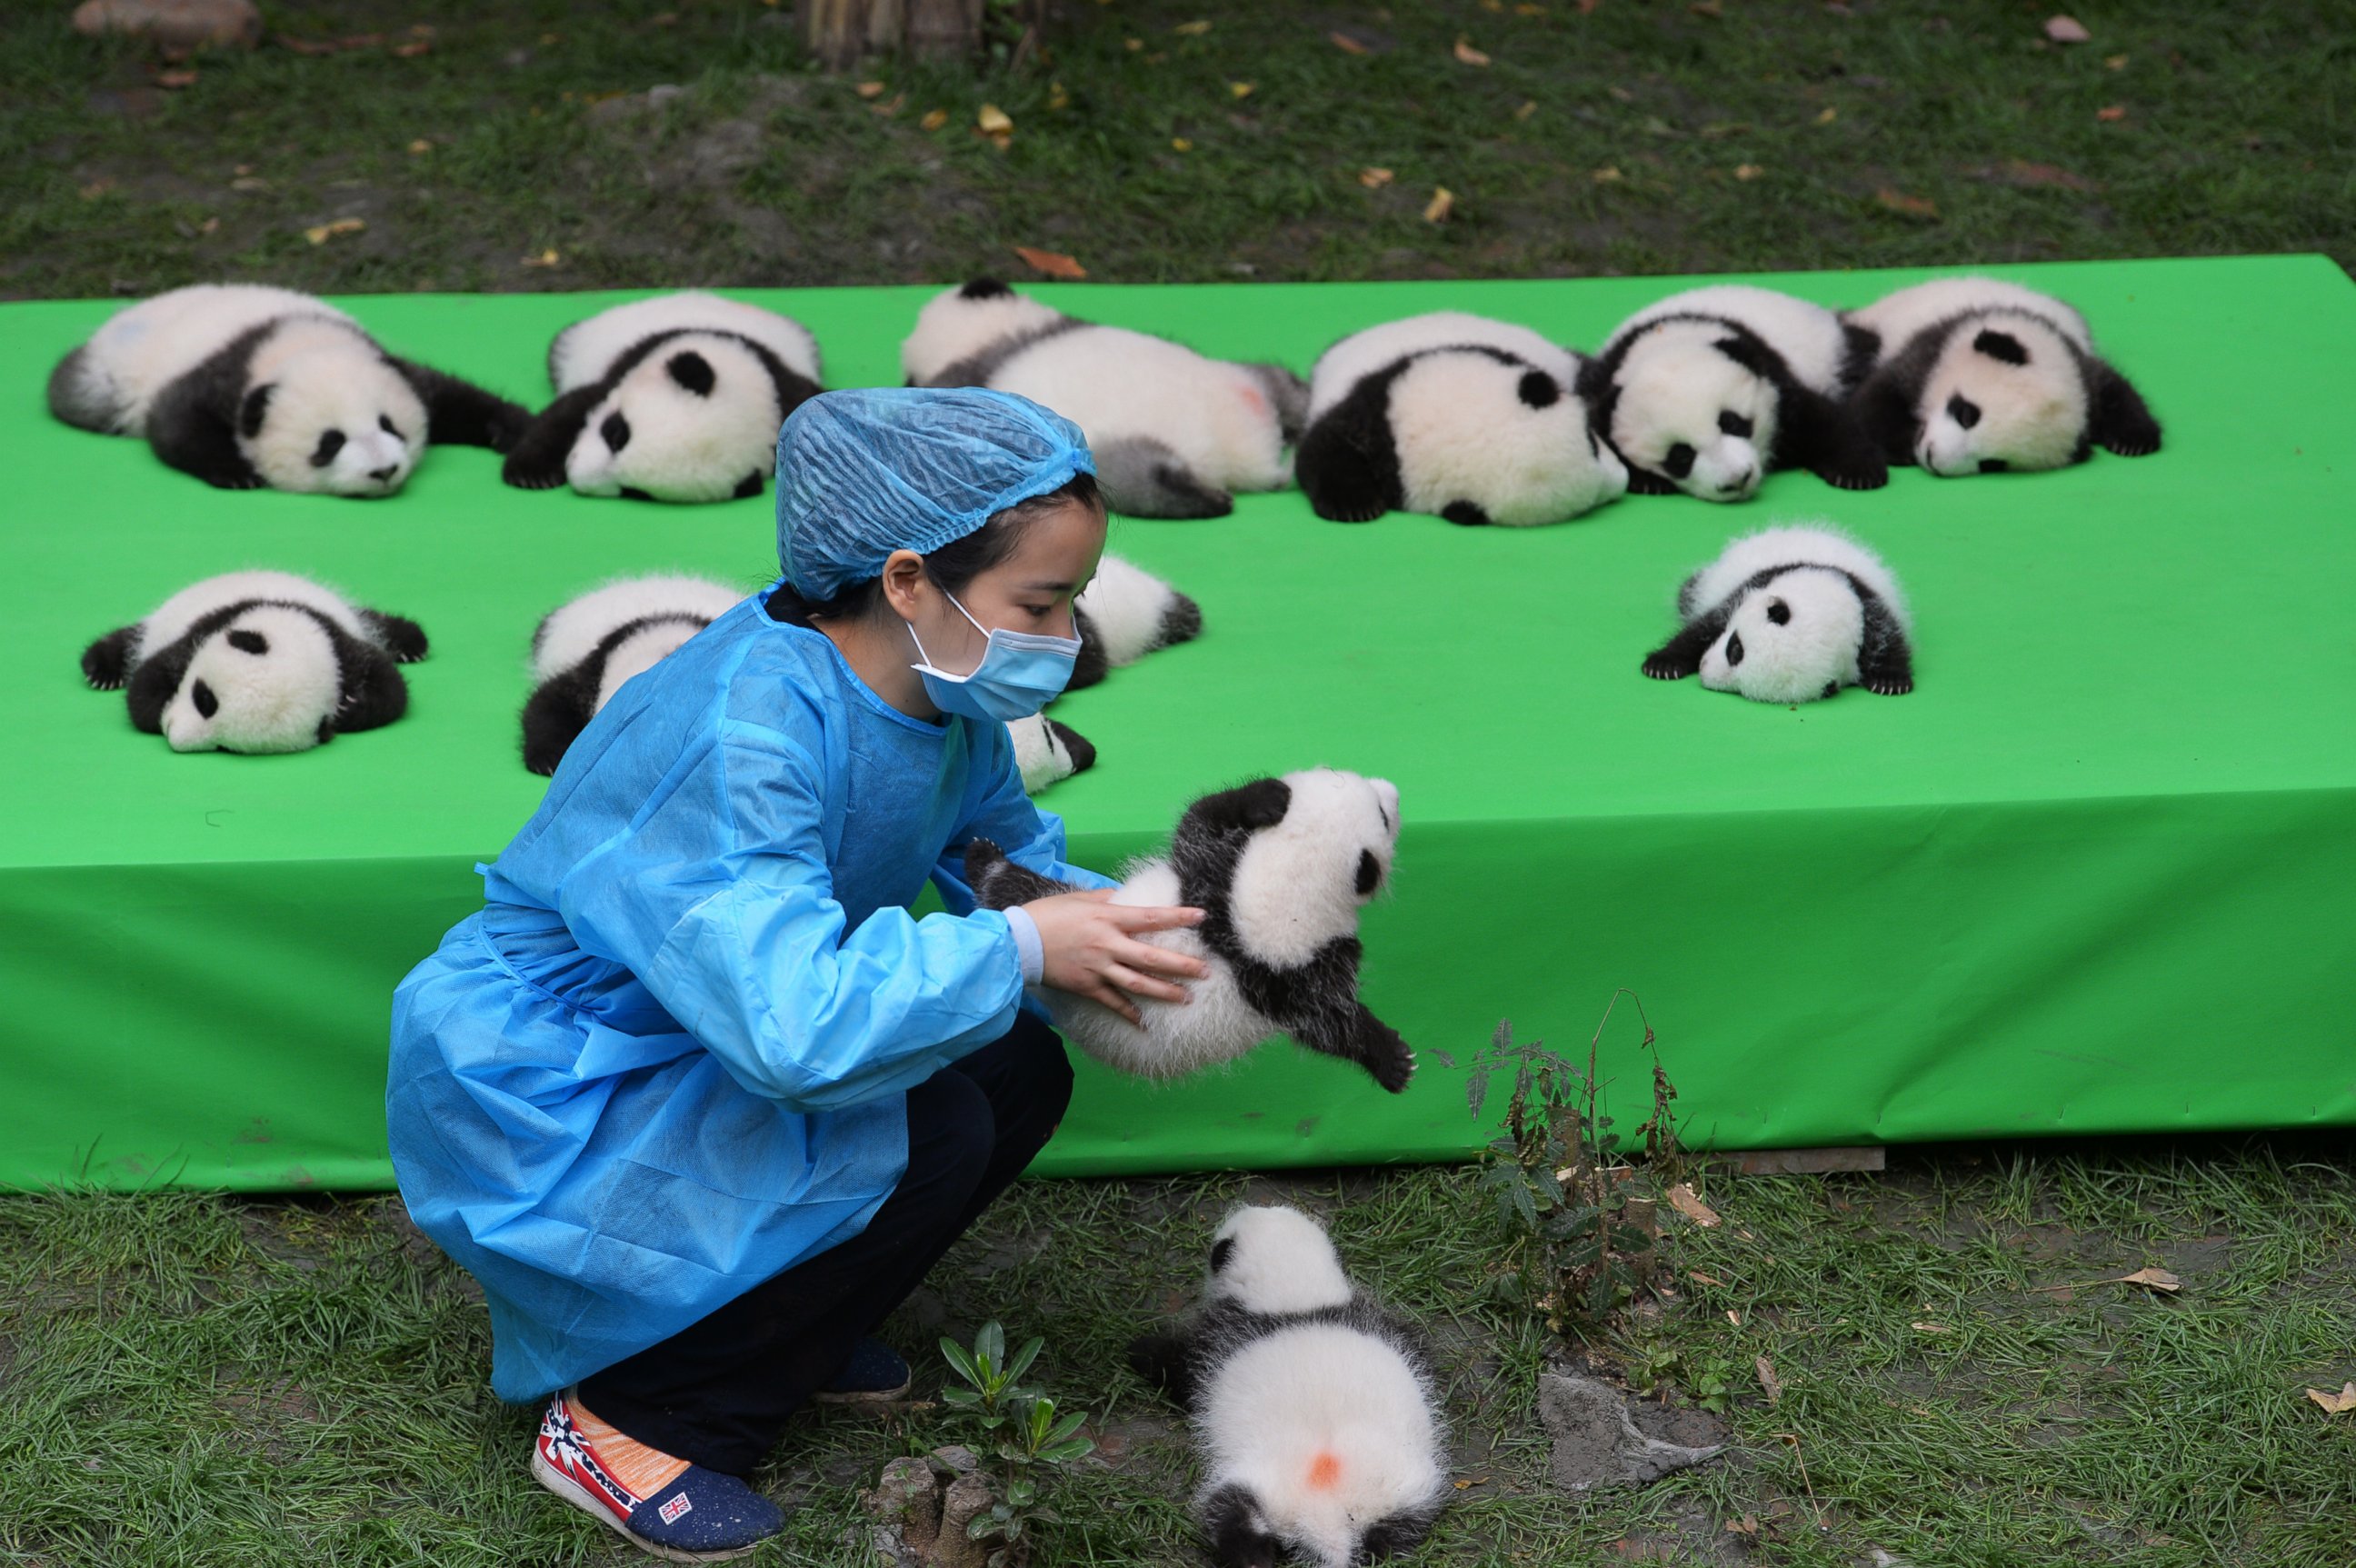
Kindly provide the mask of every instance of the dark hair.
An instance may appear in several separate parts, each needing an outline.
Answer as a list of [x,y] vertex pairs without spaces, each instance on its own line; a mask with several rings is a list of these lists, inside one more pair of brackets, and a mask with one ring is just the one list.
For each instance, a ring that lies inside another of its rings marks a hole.
[[[991,515],[980,528],[922,556],[924,574],[935,585],[952,595],[961,593],[976,577],[1011,558],[1031,524],[1066,504],[1076,501],[1102,514],[1106,507],[1094,476],[1084,471],[1055,489],[1019,501]],[[807,626],[824,620],[853,620],[869,614],[882,599],[880,576],[845,585],[828,599],[807,600],[790,583],[780,583],[769,596],[766,606],[774,619]]]

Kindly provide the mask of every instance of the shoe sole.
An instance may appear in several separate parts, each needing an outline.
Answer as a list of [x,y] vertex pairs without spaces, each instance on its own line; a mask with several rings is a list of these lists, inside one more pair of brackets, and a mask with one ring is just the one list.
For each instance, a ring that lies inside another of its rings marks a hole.
[[666,1561],[693,1563],[724,1562],[749,1556],[759,1549],[759,1541],[738,1548],[700,1552],[661,1545],[637,1533],[617,1519],[584,1487],[548,1464],[535,1445],[530,1468],[535,1480],[552,1494],[599,1520],[641,1550]]
[[913,1385],[912,1378],[893,1389],[858,1391],[817,1391],[810,1396],[813,1402],[841,1405],[883,1403],[900,1400],[908,1393]]

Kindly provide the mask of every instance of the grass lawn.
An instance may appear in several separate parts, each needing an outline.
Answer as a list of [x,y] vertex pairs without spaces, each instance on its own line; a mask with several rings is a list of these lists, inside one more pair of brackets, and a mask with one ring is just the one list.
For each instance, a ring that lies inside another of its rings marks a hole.
[[[198,57],[167,87],[146,53],[71,36],[63,3],[0,0],[0,297],[138,295],[208,277],[257,278],[324,292],[906,282],[1021,270],[1014,244],[1073,253],[1100,280],[1568,275],[2315,249],[2356,266],[2356,33],[2333,4],[2080,8],[2090,43],[2046,42],[2044,4],[1579,4],[1066,5],[1043,63],[973,75],[889,65],[836,81],[801,70],[786,5],[672,0],[600,7],[356,1],[266,8],[273,32],[315,47]],[[1899,1151],[1883,1176],[1704,1178],[1722,1226],[1670,1225],[1676,1300],[1624,1319],[1584,1352],[1663,1399],[1725,1403],[1734,1457],[1637,1492],[1578,1500],[1548,1490],[1534,1397],[1547,1343],[1479,1288],[1498,1245],[1474,1173],[1447,1168],[1025,1184],[961,1245],[896,1322],[929,1397],[943,1369],[930,1344],[994,1316],[1048,1343],[1034,1380],[1090,1415],[1099,1451],[1060,1492],[1048,1563],[1195,1563],[1183,1430],[1121,1364],[1122,1344],[1193,1289],[1211,1224],[1234,1200],[1280,1197],[1318,1210],[1364,1281],[1430,1325],[1446,1367],[1461,1492],[1419,1563],[1631,1563],[2339,1568],[2356,1563],[2356,1415],[2326,1415],[2304,1393],[2356,1379],[2356,1176],[2344,1139]],[[0,1564],[547,1564],[642,1560],[530,1484],[522,1463],[533,1416],[490,1400],[480,1298],[384,1198],[246,1200],[164,1192],[0,1197]],[[888,1416],[813,1415],[763,1477],[795,1525],[760,1563],[860,1563],[855,1496],[889,1457],[956,1439],[958,1421],[925,1401]],[[1002,151],[971,130],[985,102],[1015,123]],[[2181,1279],[2174,1295],[2114,1281],[2151,1265]]]

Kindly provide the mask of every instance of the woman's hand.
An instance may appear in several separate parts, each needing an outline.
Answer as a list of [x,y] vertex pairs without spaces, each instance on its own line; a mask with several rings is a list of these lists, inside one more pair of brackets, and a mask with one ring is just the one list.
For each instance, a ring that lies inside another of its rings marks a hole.
[[1202,961],[1136,940],[1145,933],[1198,925],[1205,912],[1194,908],[1123,906],[1111,903],[1111,888],[1057,895],[1022,905],[1038,928],[1044,953],[1043,983],[1100,1004],[1141,1028],[1143,1020],[1131,996],[1184,1004],[1189,995],[1176,981],[1206,978],[1210,970]]

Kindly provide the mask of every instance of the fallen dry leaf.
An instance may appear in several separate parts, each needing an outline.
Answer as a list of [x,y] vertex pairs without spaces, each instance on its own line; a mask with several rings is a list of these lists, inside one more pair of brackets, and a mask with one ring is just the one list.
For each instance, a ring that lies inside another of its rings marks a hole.
[[1194,144],[1190,139],[1183,137],[1173,137],[1171,144],[1173,149],[1181,153],[1190,152],[1194,148]]
[[1779,1403],[1783,1387],[1769,1359],[1763,1355],[1755,1358],[1755,1368],[1761,1387],[1771,1407]]
[[102,178],[80,187],[78,191],[80,199],[86,201],[94,200],[114,189],[117,182],[111,178]]
[[1762,166],[1753,164],[1738,165],[1733,172],[1734,177],[1740,181],[1749,181],[1759,177],[1765,172]]
[[1720,1216],[1698,1198],[1689,1183],[1678,1183],[1668,1188],[1665,1196],[1672,1208],[1704,1229],[1713,1228],[1721,1223]]
[[1230,95],[1238,100],[1248,97],[1255,90],[1256,83],[1248,81],[1234,81],[1229,84]]
[[1138,52],[1143,50],[1144,45],[1142,38],[1131,37],[1124,39],[1124,48],[1130,52]]
[[2118,103],[2099,108],[2096,114],[2098,121],[2111,123],[2122,121],[2126,117],[2127,112],[2126,107]]
[[1016,254],[1034,270],[1047,276],[1069,280],[1084,279],[1087,275],[1084,267],[1071,255],[1018,245],[1012,248]]
[[857,83],[854,88],[856,94],[862,99],[871,100],[881,97],[886,89],[886,84],[880,81],[870,80]]
[[209,235],[217,232],[220,227],[220,219],[216,216],[207,218],[199,227],[198,232]]
[[1746,1513],[1739,1519],[1728,1520],[1724,1528],[1726,1531],[1753,1538],[1759,1533],[1761,1526],[1755,1514]]
[[919,122],[921,129],[927,131],[937,131],[946,126],[949,119],[948,112],[945,109],[937,108],[926,113]]
[[656,27],[669,27],[677,24],[678,16],[675,12],[664,12],[648,18],[648,25]]
[[1827,106],[1815,116],[1814,123],[1819,125],[1827,125],[1836,122],[1838,113],[1837,107]]
[[348,218],[333,220],[326,224],[307,228],[305,231],[305,240],[315,246],[324,244],[328,239],[363,231],[366,227],[365,220],[356,218]]
[[1213,28],[1213,23],[1206,19],[1199,19],[1177,25],[1172,29],[1173,33],[1183,36],[1196,37],[1206,34]]
[[2161,1292],[2175,1293],[2181,1289],[2182,1283],[2179,1277],[2166,1270],[2156,1267],[2148,1267],[2119,1278],[2115,1283],[2137,1284]]
[[1688,1277],[1700,1284],[1712,1287],[1723,1287],[1723,1281],[1698,1270],[1688,1270]]
[[2047,20],[2043,25],[2044,37],[2054,42],[2063,44],[2076,44],[2090,41],[2091,35],[2084,26],[2067,14],[2057,14]]
[[1712,18],[1723,17],[1723,9],[1720,0],[1695,0],[1687,8],[1692,14]]
[[168,90],[177,90],[194,85],[198,79],[198,71],[190,70],[158,70],[154,79],[156,85]]
[[1329,41],[1346,53],[1364,56],[1371,52],[1367,47],[1347,34],[1336,30],[1328,33]]
[[1437,224],[1447,220],[1452,210],[1454,197],[1446,188],[1435,188],[1433,195],[1421,214],[1426,222]]
[[1357,177],[1359,183],[1368,188],[1378,188],[1390,183],[1394,177],[1394,171],[1388,168],[1377,167],[1368,167],[1361,170]]
[[230,181],[230,189],[241,191],[257,191],[269,189],[269,182],[262,177],[252,176],[241,176]]
[[1514,8],[1515,15],[1526,17],[1535,17],[1546,15],[1546,6],[1537,4],[1526,3],[1516,5]]
[[1454,1489],[1462,1490],[1474,1487],[1487,1485],[1492,1478],[1488,1475],[1461,1479],[1452,1482]]
[[1736,1309],[1726,1309],[1725,1315],[1730,1325],[1738,1327],[1741,1326],[1742,1319],[1740,1314]]
[[433,47],[430,38],[418,38],[394,47],[391,51],[398,58],[412,59],[421,57],[430,52]]
[[519,258],[519,264],[528,267],[553,267],[561,263],[560,252],[553,247],[548,247],[536,255],[529,255]]
[[1930,1321],[1916,1321],[1909,1326],[1915,1330],[1927,1333],[1944,1335],[1952,1333],[1952,1328],[1947,1326]]
[[2056,166],[2017,159],[2008,160],[2001,167],[1999,174],[2008,183],[2022,187],[2056,187],[2079,191],[2091,191],[2098,188],[2096,182]]
[[433,143],[429,140],[422,137],[413,139],[408,145],[407,150],[412,155],[423,155],[433,150]]
[[977,129],[986,135],[1011,134],[1014,128],[1013,123],[1009,115],[994,104],[985,102],[979,110],[977,117]]
[[2129,56],[2123,53],[2105,57],[2104,62],[2105,68],[2115,71],[2123,70],[2128,62]]
[[1620,169],[1612,165],[1592,170],[1590,178],[1597,183],[1611,183],[1622,181],[1624,177]]
[[1061,111],[1068,108],[1070,102],[1068,91],[1060,81],[1055,81],[1050,83],[1050,94],[1047,106],[1051,111]]
[[2356,1410],[2356,1380],[2351,1380],[2336,1394],[2310,1388],[2306,1391],[2308,1397],[2328,1413],[2344,1413]]
[[1460,36],[1454,44],[1452,52],[1457,60],[1469,66],[1486,67],[1492,63],[1490,56],[1472,46],[1467,39]]
[[1877,190],[1876,200],[1886,209],[1910,216],[1934,220],[1938,215],[1936,205],[1932,199],[1910,196],[1887,186]]
[[[869,105],[871,113],[883,116],[895,115],[906,103],[906,95],[904,91],[884,102]],[[1050,108],[1059,108],[1065,105],[1051,99]]]
[[1535,100],[1526,100],[1514,111],[1514,116],[1517,121],[1526,120],[1534,114],[1537,107]]

